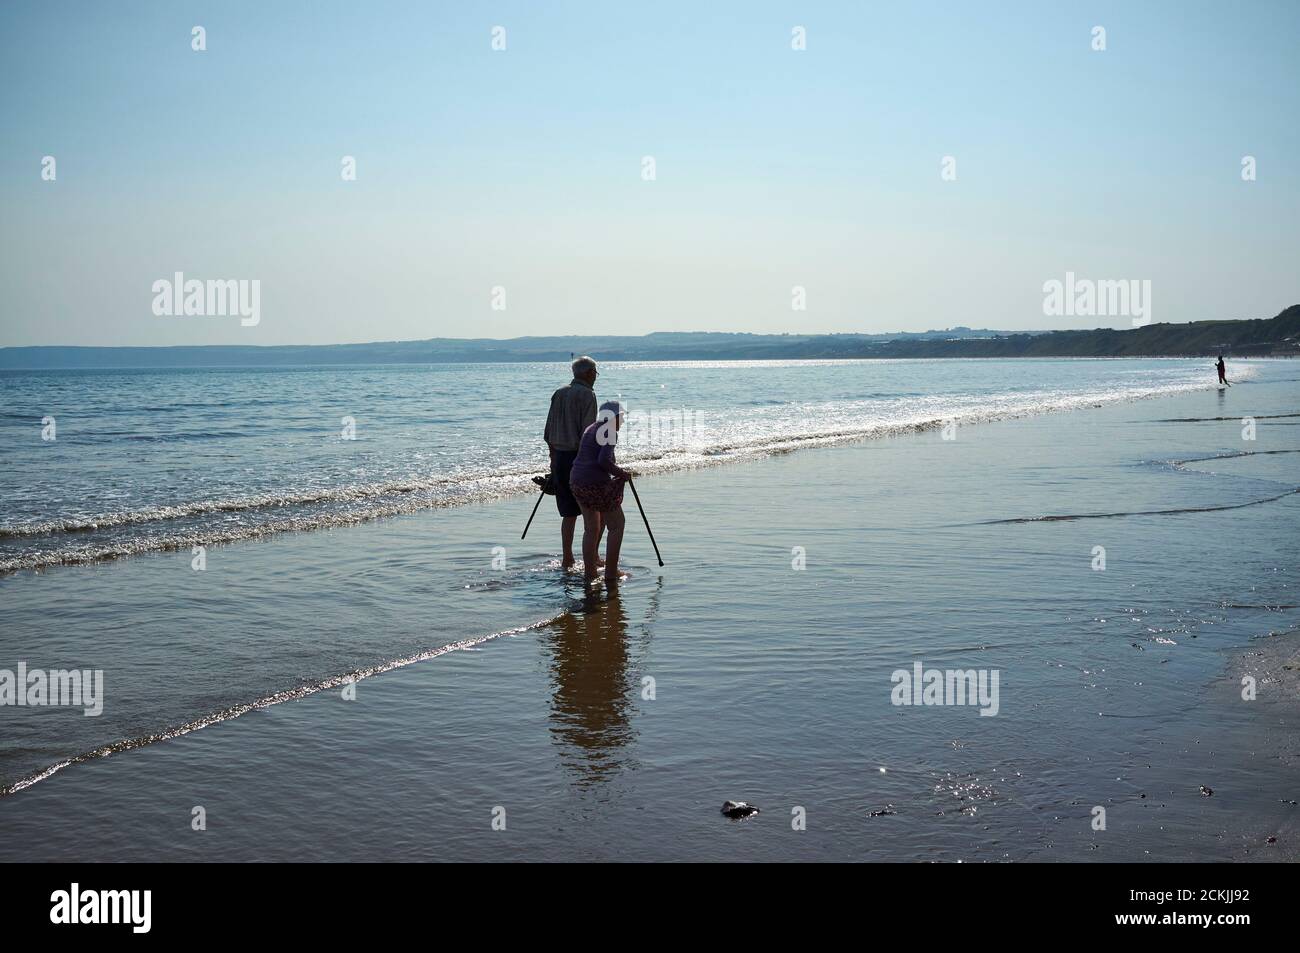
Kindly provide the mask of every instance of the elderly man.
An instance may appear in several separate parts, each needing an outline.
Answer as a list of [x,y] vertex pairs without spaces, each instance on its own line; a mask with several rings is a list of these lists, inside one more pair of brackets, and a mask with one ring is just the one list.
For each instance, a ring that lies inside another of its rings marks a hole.
[[543,438],[549,446],[551,470],[556,490],[557,508],[562,518],[561,531],[564,569],[574,566],[573,543],[577,518],[582,512],[570,489],[569,478],[583,432],[596,418],[598,406],[593,386],[598,375],[595,361],[584,355],[572,363],[573,380],[553,393]]

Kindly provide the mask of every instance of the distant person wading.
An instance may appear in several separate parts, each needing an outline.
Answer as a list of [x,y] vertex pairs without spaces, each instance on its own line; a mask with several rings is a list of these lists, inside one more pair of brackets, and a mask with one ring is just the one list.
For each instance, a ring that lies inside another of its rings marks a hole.
[[[584,430],[596,421],[597,402],[593,386],[598,375],[595,361],[585,355],[572,362],[573,381],[553,393],[543,436],[549,448],[551,469],[558,511],[561,517],[562,565],[567,569],[574,565],[573,541],[577,518],[582,512],[570,489],[570,475]],[[585,569],[593,575],[596,567],[594,562]]]

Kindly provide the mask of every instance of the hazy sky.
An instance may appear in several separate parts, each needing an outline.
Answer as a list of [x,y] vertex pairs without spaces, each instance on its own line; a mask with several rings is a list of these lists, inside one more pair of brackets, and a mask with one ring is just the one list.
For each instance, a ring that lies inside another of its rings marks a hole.
[[[673,330],[890,331],[965,325],[1004,328],[1128,326],[1127,318],[1045,317],[1043,282],[1065,277],[1151,280],[1154,321],[1270,316],[1300,299],[1300,2],[982,3],[672,3],[80,2],[9,0],[0,7],[0,344],[324,343],[423,338]],[[260,324],[244,328],[237,316],[155,316],[153,283],[180,270],[187,278],[260,280]],[[1257,180],[1242,181],[1242,156],[1256,157]],[[792,287],[806,288],[807,310],[792,310]],[[356,157],[356,181],[342,179],[343,156]],[[941,178],[943,156],[956,158],[956,181]],[[206,51],[192,50],[193,26],[206,29]],[[493,26],[505,27],[506,50],[492,50]],[[793,27],[806,28],[806,50],[792,50]],[[56,179],[42,179],[43,157],[54,156]],[[655,180],[643,179],[643,156],[655,157]],[[1105,27],[1105,51],[1092,49],[1096,25]],[[505,288],[505,310],[492,308],[495,286]]]

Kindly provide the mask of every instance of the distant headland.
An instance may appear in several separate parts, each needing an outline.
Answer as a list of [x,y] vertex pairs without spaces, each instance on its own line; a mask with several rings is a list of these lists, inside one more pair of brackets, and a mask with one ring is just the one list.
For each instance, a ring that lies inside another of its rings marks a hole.
[[1178,324],[1160,323],[1132,329],[1009,332],[961,327],[916,333],[874,334],[756,334],[725,332],[657,332],[641,336],[585,335],[499,339],[434,338],[425,340],[331,345],[237,345],[130,347],[37,346],[0,348],[0,369],[240,366],[353,365],[424,363],[564,362],[575,354],[589,353],[604,361],[1072,357],[1193,357],[1225,353],[1231,356],[1300,356],[1300,303],[1268,319],[1202,321]]

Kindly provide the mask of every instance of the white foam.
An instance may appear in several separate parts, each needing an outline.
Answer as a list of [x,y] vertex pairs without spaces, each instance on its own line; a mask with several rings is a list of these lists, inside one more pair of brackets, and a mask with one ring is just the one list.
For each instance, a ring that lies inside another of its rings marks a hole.
[[[145,553],[233,543],[281,533],[338,527],[445,506],[484,502],[536,491],[530,477],[537,469],[521,469],[518,464],[448,475],[196,501],[0,526],[0,538],[15,548],[23,538],[32,542],[25,550],[0,556],[0,573],[79,564]],[[619,448],[620,462],[644,474],[666,473],[752,459],[773,454],[930,430],[949,420],[968,425],[1213,389],[1202,370],[1190,368],[1179,379],[1112,384],[1104,389],[938,395],[774,404],[702,416],[698,426],[677,445],[659,449]],[[1236,380],[1249,380],[1257,371],[1251,365],[1232,365]]]

